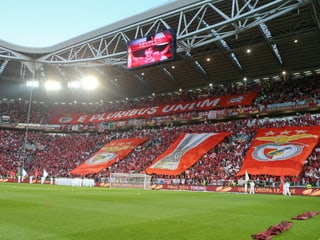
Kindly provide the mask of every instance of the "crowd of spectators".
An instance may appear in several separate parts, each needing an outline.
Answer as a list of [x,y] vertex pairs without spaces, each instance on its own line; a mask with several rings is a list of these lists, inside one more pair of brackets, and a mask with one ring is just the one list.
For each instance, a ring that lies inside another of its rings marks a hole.
[[138,108],[142,108],[156,106],[166,103],[167,104],[200,99],[204,97],[211,97],[224,96],[257,92],[258,95],[250,108],[263,109],[269,104],[277,103],[307,101],[310,105],[318,104],[320,97],[320,76],[312,76],[307,78],[291,79],[280,81],[268,81],[261,83],[253,83],[249,85],[208,87],[194,90],[183,90],[176,92],[164,94],[158,94],[151,96],[132,99],[125,99],[113,101],[101,100],[100,102],[92,104],[85,104],[77,102],[62,104],[39,102],[32,102],[30,109],[29,106],[29,101],[19,99],[3,101],[0,102],[0,116],[9,116],[11,123],[24,123],[47,124],[55,116],[60,113],[76,113],[87,114],[108,112]]
[[[23,131],[0,130],[1,141],[0,170],[0,175],[8,177],[11,171],[17,172],[18,168],[24,164],[25,170],[31,175],[36,175],[36,171],[42,172],[44,168],[52,177],[71,177],[70,171],[90,157],[105,144],[116,139],[148,136],[148,141],[138,147],[129,155],[98,174],[89,176],[98,179],[107,179],[111,172],[134,173],[142,173],[152,163],[154,159],[167,149],[181,133],[218,132],[230,131],[232,134],[202,157],[197,163],[178,176],[155,176],[155,179],[164,179],[169,183],[180,183],[200,185],[204,183],[209,184],[215,184],[218,180],[228,182],[238,180],[236,174],[241,166],[243,158],[250,145],[250,142],[255,135],[255,129],[262,127],[307,126],[320,126],[320,117],[316,115],[301,115],[285,119],[261,120],[257,119],[237,120],[213,124],[201,123],[203,124],[165,127],[157,129],[146,128],[120,132],[98,133],[82,133],[54,134],[32,131],[28,133],[28,149],[23,148],[25,135]],[[291,180],[300,184],[310,183],[314,185],[319,184],[320,170],[320,145],[318,144],[308,158],[299,177]],[[278,180],[270,176],[254,176],[257,180],[274,182]]]
[[[299,114],[284,118],[266,118],[262,119],[258,117],[239,120],[231,120],[213,123],[205,122],[197,124],[170,125],[151,128],[145,127],[99,132],[90,132],[74,133],[37,131],[33,130],[27,131],[6,128],[0,130],[0,176],[11,176],[13,171],[16,175],[22,165],[29,175],[40,175],[44,168],[53,177],[71,177],[70,171],[90,157],[104,145],[112,140],[126,138],[147,136],[148,140],[143,144],[139,146],[129,155],[98,174],[89,176],[98,179],[107,179],[111,172],[136,173],[141,173],[152,163],[154,159],[167,149],[181,133],[222,132],[231,132],[232,134],[202,157],[197,163],[178,176],[154,176],[153,180],[156,181],[160,179],[172,184],[214,184],[220,181],[229,182],[238,180],[236,174],[240,168],[245,154],[249,147],[257,128],[266,127],[309,126],[320,126],[320,117],[316,114]],[[307,100],[317,104],[320,92],[319,78],[315,77],[306,79],[292,80],[288,82],[275,82],[269,84],[227,89],[223,88],[206,89],[196,92],[182,92],[178,94],[166,95],[166,102],[185,101],[207,95],[213,96],[239,94],[252,91],[258,91],[258,96],[253,103],[257,105],[263,105],[288,101],[296,101]],[[320,144],[318,144],[306,161],[298,178],[289,178],[293,182],[304,184],[308,183],[319,186],[320,168]],[[93,111],[92,105],[88,108],[82,105],[78,108],[66,106],[50,106],[43,104],[33,104],[29,115],[31,123],[47,123],[51,115],[63,110],[72,112],[79,111],[88,113]],[[131,101],[127,100],[127,104],[120,103],[106,104],[99,104],[93,110],[98,112],[132,108],[138,106],[152,106],[163,103],[163,97],[156,97]],[[21,100],[13,102],[1,102],[1,114],[10,116],[11,121],[18,122],[26,122],[28,103]],[[271,185],[278,181],[278,177],[270,176],[250,176],[257,180],[266,182]]]

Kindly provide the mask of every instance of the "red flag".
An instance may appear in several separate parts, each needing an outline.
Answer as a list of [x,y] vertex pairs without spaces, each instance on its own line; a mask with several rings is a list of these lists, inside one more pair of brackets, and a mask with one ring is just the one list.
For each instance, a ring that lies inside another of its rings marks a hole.
[[195,163],[206,153],[216,145],[222,141],[229,133],[212,133],[192,134],[182,133],[178,138],[165,152],[155,159],[151,166],[146,169],[147,174],[158,174],[173,175],[177,175],[189,168]]
[[266,128],[257,130],[255,139],[253,140],[249,149],[245,157],[241,168],[237,175],[244,175],[246,170],[251,174],[256,175],[264,174],[277,176],[281,176],[285,175],[290,176],[298,176],[306,159],[311,153],[313,149],[318,142],[320,131],[320,126],[314,126],[312,127],[297,127],[275,128]]
[[108,122],[119,121],[127,119],[150,118],[155,116],[172,115],[177,114],[182,112],[203,111],[220,108],[222,107],[227,108],[234,106],[246,106],[251,104],[254,99],[257,95],[257,92],[253,92],[245,94],[238,95],[224,96],[212,97],[208,97],[195,100],[189,101],[178,102],[170,104],[163,104],[149,108],[145,108],[122,110],[121,111],[105,112],[97,114],[60,114],[54,117],[50,122],[50,124],[82,124],[95,123]]
[[145,138],[137,139],[121,139],[112,141],[103,147],[90,158],[70,172],[73,174],[79,174],[83,175],[95,173],[99,172],[104,169],[108,167],[118,160],[120,160],[126,156],[137,146],[147,140]]

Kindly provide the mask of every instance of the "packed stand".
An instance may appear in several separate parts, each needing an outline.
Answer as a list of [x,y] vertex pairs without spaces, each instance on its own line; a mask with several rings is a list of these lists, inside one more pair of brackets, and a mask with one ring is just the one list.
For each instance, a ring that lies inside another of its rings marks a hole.
[[[141,173],[151,164],[154,159],[170,146],[180,133],[224,132],[229,131],[233,134],[202,157],[196,164],[179,176],[172,177],[168,176],[155,176],[154,180],[161,178],[169,183],[178,184],[215,184],[219,179],[228,182],[237,180],[235,175],[241,166],[243,158],[255,134],[255,129],[263,127],[310,126],[318,126],[320,121],[318,115],[301,114],[292,117],[270,120],[257,118],[214,123],[205,122],[195,125],[169,126],[154,128],[134,128],[124,131],[114,131],[78,133],[48,133],[40,131],[29,131],[26,136],[25,131],[9,130],[0,130],[1,141],[0,172],[1,176],[9,176],[12,171],[16,172],[18,167],[23,165],[29,173],[33,174],[37,171],[46,168],[50,175],[55,177],[70,176],[70,171],[91,156],[105,144],[116,139],[148,136],[148,141],[135,149],[133,153],[100,173],[92,176],[98,179],[107,178],[111,172],[126,172]],[[318,103],[320,91],[319,80],[316,76],[312,78],[274,82],[262,86],[258,85],[228,89],[224,88],[210,88],[195,92],[183,92],[165,95],[167,103],[201,98],[201,96],[216,96],[238,94],[253,91],[260,92],[254,104],[259,105],[265,105],[290,101],[308,101],[313,104]],[[27,122],[26,117],[28,115],[30,123],[47,123],[52,114],[64,111],[77,112],[99,112],[134,108],[162,104],[165,96],[155,96],[154,97],[137,100],[127,100],[126,104],[121,103],[101,104],[94,107],[81,105],[65,106],[48,106],[44,104],[32,104],[29,115],[27,103],[20,100],[14,102],[1,102],[1,114],[10,116],[11,122]],[[320,170],[320,145],[318,144],[306,162],[299,177],[289,179],[293,182],[304,184],[310,183],[314,185],[319,184]],[[258,180],[265,181],[272,186],[278,179],[271,176],[253,176]]]

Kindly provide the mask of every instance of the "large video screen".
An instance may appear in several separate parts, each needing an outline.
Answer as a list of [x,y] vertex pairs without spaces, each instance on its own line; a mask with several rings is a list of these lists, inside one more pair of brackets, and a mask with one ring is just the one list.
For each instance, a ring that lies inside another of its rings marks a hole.
[[174,33],[172,29],[168,29],[154,34],[155,35],[150,35],[137,39],[130,41],[128,45],[127,54],[127,65],[128,69],[132,69],[155,64],[175,59],[174,58],[175,48],[175,40]]

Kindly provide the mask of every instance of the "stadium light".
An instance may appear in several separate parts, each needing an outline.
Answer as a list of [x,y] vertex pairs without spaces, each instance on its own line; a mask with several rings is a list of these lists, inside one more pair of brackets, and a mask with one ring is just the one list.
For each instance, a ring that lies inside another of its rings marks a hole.
[[34,87],[39,87],[39,81],[34,80],[30,80],[26,82],[26,86],[29,87],[36,88]]
[[81,83],[82,87],[86,90],[91,90],[97,88],[99,84],[97,78],[93,76],[88,76],[83,78]]
[[60,90],[61,88],[61,83],[56,81],[50,80],[49,80],[45,82],[45,86],[46,90]]
[[68,82],[68,87],[71,88],[79,89],[81,87],[81,83],[78,81],[71,81],[73,82]]

